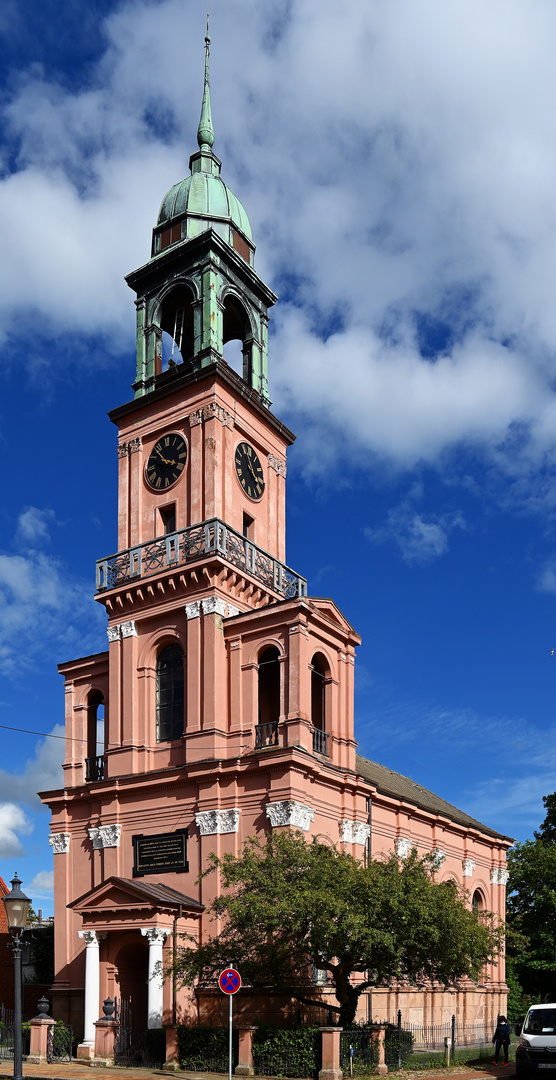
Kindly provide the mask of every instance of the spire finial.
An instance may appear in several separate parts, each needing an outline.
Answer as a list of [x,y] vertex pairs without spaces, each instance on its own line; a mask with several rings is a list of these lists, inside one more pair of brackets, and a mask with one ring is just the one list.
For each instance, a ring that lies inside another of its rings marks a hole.
[[212,148],[214,141],[214,133],[212,125],[210,98],[209,57],[210,36],[209,38],[209,16],[207,12],[207,28],[205,38],[205,64],[204,87],[200,120],[197,135],[198,144],[201,149],[206,148]]

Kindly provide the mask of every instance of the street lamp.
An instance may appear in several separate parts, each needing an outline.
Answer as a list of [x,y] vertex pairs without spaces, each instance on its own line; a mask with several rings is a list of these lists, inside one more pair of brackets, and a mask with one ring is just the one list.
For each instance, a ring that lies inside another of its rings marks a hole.
[[17,872],[11,882],[12,888],[10,892],[2,898],[4,905],[9,929],[13,938],[12,945],[14,957],[15,978],[14,997],[14,1080],[23,1080],[22,1067],[22,1011],[21,988],[22,983],[21,962],[22,951],[21,936],[26,923],[28,912],[32,901],[23,894],[20,887],[22,883],[18,878]]

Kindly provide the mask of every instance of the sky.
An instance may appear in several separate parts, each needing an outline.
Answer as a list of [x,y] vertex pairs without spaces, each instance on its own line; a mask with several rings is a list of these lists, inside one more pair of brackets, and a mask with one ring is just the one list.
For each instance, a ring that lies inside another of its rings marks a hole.
[[[211,110],[223,178],[247,208],[257,248],[255,269],[281,299],[270,314],[269,375],[273,410],[298,436],[288,458],[288,565],[308,578],[310,595],[332,597],[362,638],[356,666],[356,732],[360,752],[418,781],[491,827],[522,841],[543,819],[542,795],[556,790],[556,272],[556,7],[552,0],[346,0],[211,0]],[[116,432],[105,412],[130,399],[135,370],[135,304],[123,276],[149,259],[152,228],[164,193],[188,173],[201,104],[206,7],[197,0],[64,0],[5,0],[0,15],[0,599],[0,875],[8,882],[16,869],[37,909],[52,912],[52,854],[48,845],[49,817],[35,793],[62,785],[63,685],[55,664],[106,648],[105,611],[93,600],[95,560],[116,551]]]

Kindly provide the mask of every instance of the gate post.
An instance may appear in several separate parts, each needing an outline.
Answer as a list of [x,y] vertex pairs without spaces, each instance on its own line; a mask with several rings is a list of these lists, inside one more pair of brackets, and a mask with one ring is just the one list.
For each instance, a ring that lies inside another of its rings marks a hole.
[[43,1064],[47,1062],[47,1045],[49,1028],[55,1024],[55,1020],[48,1016],[48,1001],[43,997],[38,1004],[39,1011],[38,1015],[31,1020],[30,1024],[31,1028],[30,1033],[30,1052],[27,1061],[33,1064]]
[[114,1003],[111,998],[107,998],[103,1004],[104,1016],[94,1022],[95,1034],[94,1059],[96,1064],[114,1065],[115,1045],[115,1040],[118,1034],[120,1026],[114,1015]]
[[165,1027],[165,1061],[162,1067],[164,1071],[175,1071],[179,1070],[179,1057],[178,1034],[178,1029],[176,1025],[169,1025]]
[[340,1067],[340,1039],[342,1028],[338,1027],[321,1027],[322,1049],[322,1066],[319,1072],[319,1080],[342,1080],[343,1073]]
[[371,1038],[376,1043],[378,1054],[378,1062],[376,1070],[378,1075],[386,1075],[388,1072],[388,1068],[385,1062],[385,1038],[386,1024],[370,1024]]
[[252,1052],[253,1034],[257,1027],[240,1025],[238,1030],[239,1032],[239,1040],[238,1063],[234,1071],[236,1076],[254,1076],[254,1070]]

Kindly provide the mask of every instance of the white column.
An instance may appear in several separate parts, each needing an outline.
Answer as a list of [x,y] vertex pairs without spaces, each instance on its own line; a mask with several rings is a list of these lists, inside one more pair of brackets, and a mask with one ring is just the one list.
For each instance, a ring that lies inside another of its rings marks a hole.
[[95,1047],[95,1021],[99,1019],[100,1011],[100,980],[99,949],[101,936],[94,931],[79,931],[79,937],[85,940],[86,944],[85,963],[85,991],[84,1014],[84,1030],[83,1043]]
[[171,933],[170,929],[151,928],[147,929],[142,928],[140,933],[147,938],[149,942],[148,981],[148,1029],[161,1028],[163,1016],[163,947],[165,939]]

